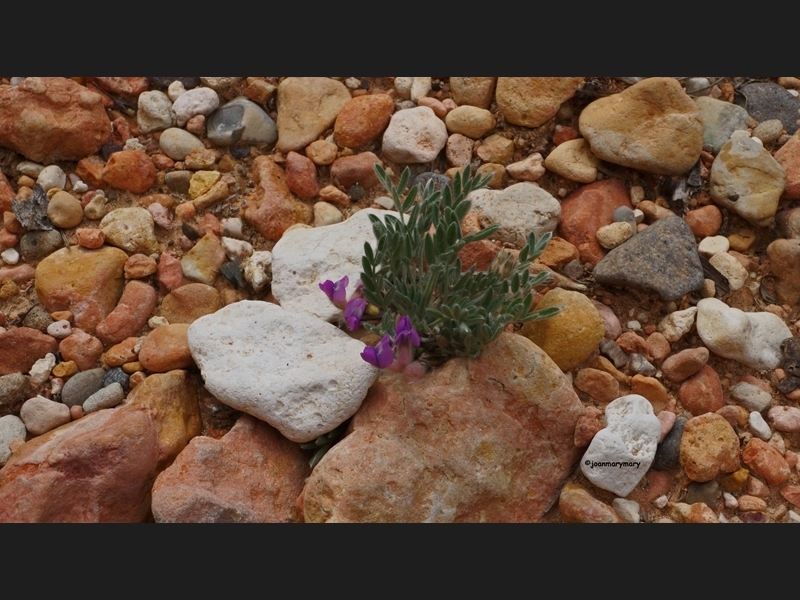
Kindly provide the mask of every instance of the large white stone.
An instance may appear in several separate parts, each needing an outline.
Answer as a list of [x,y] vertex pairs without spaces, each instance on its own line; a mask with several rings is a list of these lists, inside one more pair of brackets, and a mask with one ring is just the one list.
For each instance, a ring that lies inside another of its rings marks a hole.
[[706,298],[697,303],[697,317],[696,324],[698,335],[709,350],[722,357],[732,359],[755,369],[773,369],[779,366],[782,359],[781,342],[793,334],[779,317],[769,312],[747,313],[729,306],[716,298]]
[[581,469],[586,477],[598,487],[624,497],[630,494],[649,469],[654,459],[661,430],[660,422],[654,414],[651,402],[636,393],[616,399],[607,405],[605,412],[607,426],[595,435],[581,461]]
[[533,231],[538,239],[547,232],[553,232],[559,223],[561,208],[559,201],[546,191],[533,183],[521,182],[502,190],[479,189],[469,195],[472,205],[471,210],[480,213],[480,222],[484,228],[496,223],[500,228],[494,238],[520,249],[525,245],[529,233]]
[[349,279],[347,293],[349,297],[361,275],[364,243],[369,242],[374,249],[377,241],[368,215],[375,215],[382,219],[388,214],[398,217],[398,213],[374,209],[365,209],[357,212],[344,222],[319,228],[296,228],[287,230],[272,250],[272,293],[281,306],[287,310],[313,315],[329,322],[341,316],[342,311],[334,305],[318,285],[328,279],[335,282],[347,275]]
[[203,376],[206,388],[221,402],[269,423],[290,440],[301,443],[310,441],[334,429],[357,411],[379,371],[359,357],[365,345],[329,323],[310,315],[291,312],[271,303],[255,301],[242,301],[228,305],[215,313],[198,318],[188,329],[187,336],[190,351]]
[[177,119],[177,124],[181,127],[191,118],[196,115],[208,115],[218,108],[220,104],[217,92],[210,88],[204,87],[198,87],[179,95],[174,102],[172,108]]
[[403,110],[393,114],[383,137],[382,148],[384,154],[387,159],[394,162],[403,164],[412,163],[425,163],[433,161],[445,146],[448,138],[448,133],[445,123],[437,117],[431,108],[424,106]]

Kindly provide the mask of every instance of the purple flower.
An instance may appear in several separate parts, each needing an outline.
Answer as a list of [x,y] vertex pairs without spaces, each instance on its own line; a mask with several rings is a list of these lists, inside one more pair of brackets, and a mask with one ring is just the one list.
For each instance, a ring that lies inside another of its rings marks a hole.
[[344,310],[343,317],[350,331],[357,329],[360,324],[361,319],[368,304],[367,301],[361,298],[354,298],[347,303]]
[[394,346],[398,351],[398,362],[402,368],[411,363],[412,359],[412,354],[411,345],[416,346],[420,346],[420,341],[418,333],[412,327],[410,320],[407,316],[402,316],[398,322],[396,329],[396,333],[394,342]]
[[327,280],[319,284],[320,289],[328,296],[331,301],[335,303],[340,302],[344,302],[346,299],[346,289],[349,282],[348,276],[345,276],[334,283],[332,280]]
[[375,347],[366,346],[361,355],[362,359],[376,367],[383,369],[388,367],[392,364],[394,359],[392,350],[390,346],[390,337],[387,333]]

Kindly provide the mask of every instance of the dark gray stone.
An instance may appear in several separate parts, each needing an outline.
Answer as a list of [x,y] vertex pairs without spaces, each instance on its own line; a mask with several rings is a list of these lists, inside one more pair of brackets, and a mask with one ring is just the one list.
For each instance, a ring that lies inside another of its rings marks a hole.
[[780,120],[788,135],[793,135],[800,126],[797,121],[800,117],[800,98],[794,96],[781,86],[771,82],[751,83],[739,89],[745,100],[745,107],[751,117],[760,123],[772,119]]
[[103,387],[105,372],[101,367],[78,373],[74,375],[65,383],[61,393],[61,400],[66,406],[82,405],[85,400]]
[[596,281],[601,284],[629,287],[648,292],[657,292],[664,301],[676,300],[687,293],[698,290],[702,287],[704,276],[694,237],[686,222],[678,216],[668,216],[657,221],[620,246],[612,250],[598,263],[593,272]]
[[687,488],[687,494],[684,500],[685,504],[694,504],[700,502],[704,503],[713,510],[717,510],[717,504],[721,493],[719,484],[716,481],[712,480],[704,483],[694,482],[690,483]]
[[106,372],[102,384],[103,388],[107,387],[113,383],[119,383],[127,394],[129,390],[129,375],[124,372],[121,367],[115,367]]
[[230,146],[238,144],[247,145],[253,145],[272,144],[277,141],[278,135],[276,124],[260,106],[244,97],[238,97],[215,111],[207,121],[207,138],[217,146]]
[[37,261],[41,260],[64,246],[64,241],[61,234],[58,230],[51,230],[47,231],[32,231],[23,235],[20,241],[20,254],[26,262]]
[[679,465],[680,443],[687,419],[683,417],[677,417],[673,427],[664,439],[658,446],[654,460],[651,468],[662,471],[671,470]]
[[434,191],[443,191],[445,187],[450,186],[452,191],[452,181],[446,176],[432,172],[424,172],[414,177],[411,183],[412,187],[416,185],[420,187],[420,189],[424,188],[429,182],[433,182],[433,187]]
[[37,303],[28,312],[22,323],[23,326],[38,330],[43,333],[47,333],[48,326],[54,322],[48,311],[44,307]]
[[19,411],[23,403],[28,399],[36,395],[37,391],[37,387],[30,377],[24,375],[19,373],[13,373],[8,375],[0,376],[0,416],[5,416],[10,414],[19,415]]

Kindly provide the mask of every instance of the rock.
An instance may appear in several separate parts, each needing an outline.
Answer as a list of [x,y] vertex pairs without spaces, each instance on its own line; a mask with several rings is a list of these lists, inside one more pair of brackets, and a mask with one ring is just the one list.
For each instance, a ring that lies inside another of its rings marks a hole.
[[694,325],[697,312],[697,307],[690,307],[684,310],[672,312],[661,320],[658,325],[658,329],[669,342],[676,342],[692,329]]
[[134,254],[127,259],[123,269],[126,279],[142,279],[151,275],[157,272],[157,263],[152,257],[142,254]]
[[42,260],[64,246],[64,242],[60,232],[53,230],[48,231],[34,231],[24,234],[21,239],[19,245],[21,254],[23,259],[28,262],[34,262]]
[[268,251],[254,251],[253,254],[242,262],[242,270],[247,281],[256,292],[262,291],[272,280],[272,253]]
[[343,214],[335,207],[327,202],[316,202],[313,208],[314,212],[314,227],[320,227],[339,223],[343,221]]
[[746,313],[730,307],[721,301],[714,298],[704,298],[697,303],[697,332],[707,348],[719,356],[735,360],[755,369],[774,369],[780,365],[782,358],[780,344],[785,339],[791,337],[791,332],[780,318],[768,312]]
[[738,214],[752,224],[759,226],[767,226],[771,224],[777,211],[778,203],[786,185],[786,174],[782,167],[762,145],[749,137],[735,137],[724,145],[712,164],[710,172],[710,193],[714,202]]
[[747,467],[770,485],[780,485],[788,481],[791,474],[789,467],[781,453],[768,443],[758,438],[752,438],[743,449],[741,455],[742,460]]
[[700,347],[687,349],[672,355],[665,360],[661,366],[662,373],[671,381],[677,383],[681,382],[695,374],[707,363],[709,356],[708,348]]
[[336,158],[338,149],[336,144],[323,140],[318,140],[313,142],[306,147],[306,155],[317,165],[321,166],[330,165]]
[[619,382],[610,374],[606,372],[591,368],[586,368],[580,370],[576,375],[574,381],[574,386],[578,389],[588,394],[601,402],[609,402],[615,399],[619,396]]
[[669,431],[658,446],[656,452],[652,465],[653,469],[660,471],[665,471],[674,469],[679,465],[680,457],[680,444],[687,420],[685,417],[674,417],[674,423]]
[[162,253],[159,257],[157,275],[160,287],[168,292],[176,289],[185,284],[182,268],[180,261],[170,254]]
[[38,387],[31,378],[19,372],[14,372],[10,374],[0,376],[0,415],[18,414],[21,406],[24,401],[36,394]]
[[546,233],[554,231],[558,223],[561,208],[559,202],[545,190],[531,183],[522,182],[497,191],[486,189],[477,190],[469,195],[468,199],[472,202],[472,210],[479,213],[479,219],[482,229],[497,223],[501,227],[493,238],[519,249],[526,244],[529,233],[533,232],[538,240]]
[[428,107],[421,106],[400,111],[393,114],[383,136],[382,147],[385,158],[393,162],[402,164],[413,163],[427,163],[433,161],[444,147],[448,138],[447,129],[444,122]]
[[84,413],[87,414],[103,409],[116,407],[123,402],[125,395],[121,383],[115,382],[105,386],[86,399],[82,405]]
[[35,329],[27,327],[14,327],[0,333],[0,375],[8,375],[14,373],[28,373],[36,361],[50,353],[55,354],[57,350],[57,343],[55,339]]
[[793,95],[781,86],[772,82],[755,82],[742,86],[739,90],[746,100],[748,115],[758,122],[762,122],[773,119],[780,119],[788,135],[792,135],[798,130],[797,115],[800,108],[800,98]]
[[75,227],[80,224],[84,216],[83,209],[79,201],[68,192],[60,191],[54,194],[47,206],[47,215],[51,222],[57,227],[67,229]]
[[66,186],[66,175],[60,167],[56,165],[49,165],[41,170],[35,182],[40,185],[45,192],[47,192],[53,188],[58,188],[63,190]]
[[103,351],[103,344],[99,339],[78,328],[74,328],[70,336],[63,339],[59,345],[59,351],[64,359],[68,361],[74,361],[81,370],[89,369],[93,367]]
[[311,221],[312,211],[310,207],[295,199],[287,186],[284,171],[267,156],[259,156],[253,162],[253,180],[257,187],[254,201],[248,205],[244,212],[244,219],[255,228],[267,239],[273,241],[278,241],[289,226],[299,223],[307,224]]
[[350,93],[343,84],[332,79],[321,77],[287,77],[278,85],[277,98],[278,113],[277,118],[278,141],[277,146],[278,152],[287,153],[292,150],[298,151],[317,139],[321,134],[333,124],[340,111],[351,99]]
[[585,78],[579,77],[499,77],[497,81],[495,98],[499,109],[508,123],[534,128],[542,125],[557,113],[562,103],[571,98]]
[[108,343],[118,343],[126,338],[134,336],[146,323],[157,303],[158,297],[156,290],[148,284],[143,282],[134,280],[127,283],[115,309],[104,318],[97,326],[96,331],[99,338]]
[[191,133],[185,130],[178,128],[172,127],[164,130],[159,138],[159,146],[161,151],[173,160],[184,160],[192,151],[205,148],[201,140]]
[[596,232],[600,227],[612,223],[613,213],[620,206],[632,207],[626,186],[622,181],[613,179],[593,183],[577,189],[561,203],[561,217],[559,228],[561,236],[578,248],[582,261],[595,265],[607,254],[597,241]]
[[615,511],[625,522],[632,523],[640,523],[640,507],[638,503],[632,500],[626,500],[621,498],[617,498],[612,501],[612,506]]
[[176,122],[176,115],[174,111],[172,102],[168,96],[160,91],[149,91],[141,93],[138,97],[138,107],[136,115],[138,125],[140,133],[145,134],[157,131],[161,131],[174,126]]
[[703,143],[712,146],[714,155],[718,154],[723,145],[727,143],[734,131],[748,129],[750,117],[745,109],[734,104],[708,97],[700,97],[695,99],[696,104],[703,123]]
[[463,105],[447,113],[445,120],[446,127],[450,133],[460,134],[473,139],[480,139],[496,126],[496,121],[491,112],[485,109],[468,105]]
[[185,277],[208,285],[212,285],[221,266],[226,260],[225,252],[217,236],[209,232],[198,241],[181,259],[181,266]]
[[339,187],[344,190],[348,190],[353,185],[358,184],[365,188],[375,187],[379,182],[374,169],[375,164],[383,166],[381,161],[373,152],[363,152],[355,155],[342,157],[335,160],[331,166],[330,172],[332,181]]
[[305,522],[529,522],[539,520],[555,500],[578,455],[572,443],[574,426],[583,408],[565,377],[542,351],[520,336],[504,333],[476,359],[454,359],[417,381],[393,374],[380,378],[351,422],[348,435],[332,448],[312,472],[303,494]]
[[97,368],[83,371],[74,375],[63,385],[61,396],[62,402],[69,407],[80,405],[93,394],[102,388],[105,372],[102,368]]
[[715,205],[709,205],[697,209],[688,211],[684,218],[687,224],[696,238],[704,238],[716,235],[721,227],[723,219],[721,211]]
[[457,105],[470,105],[485,109],[489,108],[493,97],[497,78],[495,77],[449,77],[452,98]]
[[597,348],[605,333],[604,321],[589,299],[581,293],[556,288],[549,291],[536,306],[536,310],[552,306],[560,306],[562,311],[548,319],[526,323],[519,332],[546,352],[563,371],[570,370],[588,358]]
[[768,414],[768,419],[773,428],[778,431],[790,433],[800,432],[800,408],[785,406],[776,406],[769,409]]
[[618,247],[634,235],[635,229],[629,223],[623,222],[616,222],[599,228],[596,234],[598,241],[604,249],[612,249]]
[[24,442],[26,437],[27,431],[24,423],[19,417],[12,415],[7,415],[0,418],[0,466],[4,466],[12,454],[9,446],[13,443],[18,442]]
[[783,169],[786,174],[786,183],[783,194],[783,198],[790,200],[796,200],[800,199],[800,136],[796,132],[785,144],[774,153],[774,158]]
[[22,406],[20,412],[20,417],[24,423],[28,432],[35,436],[41,435],[66,423],[70,422],[71,418],[69,408],[64,404],[50,400],[41,396],[37,396],[26,401]]
[[140,94],[145,92],[149,86],[148,78],[142,77],[95,77],[91,80],[101,88],[112,94],[135,100]]
[[705,503],[699,502],[691,505],[682,502],[678,503],[674,503],[670,502],[668,506],[668,513],[675,522],[684,523],[718,523],[719,521],[713,510],[708,507]]
[[680,463],[690,480],[701,482],[709,481],[715,478],[721,473],[731,473],[739,469],[739,440],[734,430],[723,417],[715,413],[707,413],[688,420],[685,427],[680,443]]
[[569,180],[587,184],[594,182],[597,176],[597,167],[600,161],[592,152],[590,146],[583,138],[566,141],[555,147],[545,160],[545,168]]
[[370,94],[352,98],[344,104],[336,117],[334,128],[334,138],[340,146],[348,148],[359,148],[377,139],[385,130],[394,111],[394,104],[390,96],[386,94]]
[[[270,423],[288,438],[297,442],[307,442],[334,429],[357,410],[376,375],[376,370],[359,356],[365,345],[332,326],[310,315],[289,312],[271,303],[244,301],[229,305],[213,314],[199,318],[190,327],[188,336],[191,353],[201,370],[207,387],[220,401]],[[261,340],[284,339],[280,345],[263,344]],[[235,371],[236,377],[229,376]]]
[[537,181],[546,171],[544,166],[542,157],[540,153],[533,153],[521,161],[515,162],[506,166],[506,171],[509,176],[518,181]]
[[562,490],[559,496],[559,509],[565,522],[570,523],[622,523],[623,521],[613,508],[591,496],[588,491],[574,483],[568,483]]
[[107,214],[100,222],[100,228],[105,235],[106,242],[130,253],[139,253],[150,254],[158,251],[158,243],[155,234],[153,217],[148,210],[140,207],[117,208]]
[[304,199],[308,199],[316,197],[319,193],[320,187],[318,182],[316,166],[310,159],[297,153],[292,151],[286,156],[286,169],[285,171],[286,183],[290,191]]
[[278,138],[278,132],[279,128],[268,114],[257,104],[246,98],[240,96],[229,102],[217,110],[209,117],[207,125],[207,136],[210,141],[218,146],[249,145],[256,146],[273,144]]
[[172,107],[178,127],[183,127],[190,119],[196,115],[208,116],[218,108],[220,103],[218,93],[211,88],[203,87],[197,87],[182,94],[176,98]]
[[701,502],[713,510],[717,508],[717,503],[721,494],[720,485],[714,480],[702,483],[694,482],[690,483],[687,487],[687,493],[685,499],[686,503],[692,505]]
[[178,323],[159,327],[148,334],[141,346],[138,357],[143,368],[156,373],[163,373],[177,369],[185,369],[193,366],[194,364],[187,341],[188,324]]
[[761,140],[764,144],[768,144],[770,145],[776,143],[784,130],[781,121],[777,119],[772,119],[761,122],[753,129],[752,136]]
[[748,422],[751,433],[762,440],[767,441],[770,439],[772,433],[769,427],[764,420],[760,413],[754,411],[749,414]]
[[5,86],[0,92],[0,145],[20,153],[30,160],[47,164],[59,161],[76,161],[95,153],[107,142],[111,134],[111,123],[104,109],[101,96],[67,78],[56,77],[50,78],[28,77],[17,86]]
[[775,289],[778,300],[782,303],[793,305],[800,303],[800,257],[800,239],[776,239],[767,246],[766,251],[772,273],[776,276]]
[[700,156],[703,145],[703,125],[698,108],[674,78],[652,77],[631,86],[619,93],[596,100],[587,106],[580,114],[579,123],[580,132],[589,143],[594,154],[603,160],[628,167],[662,175],[679,175],[692,168]]
[[704,364],[698,372],[684,381],[678,391],[678,397],[682,406],[694,416],[717,411],[725,405],[721,384],[719,377],[712,367]]
[[223,307],[219,292],[211,286],[201,283],[192,283],[180,287],[164,297],[161,304],[159,314],[164,317],[171,323],[191,323],[202,316],[213,313]]
[[650,467],[656,452],[656,448],[661,432],[661,425],[653,413],[652,405],[642,396],[632,394],[614,400],[606,407],[605,414],[607,427],[596,434],[580,462],[583,474],[597,487],[613,492],[622,497],[630,494]]
[[592,406],[588,406],[583,414],[579,417],[575,427],[575,432],[573,438],[575,447],[579,448],[583,448],[587,447],[595,435],[599,431],[605,426],[603,412],[599,409]]
[[213,522],[286,523],[301,520],[295,505],[310,472],[306,458],[296,443],[291,443],[266,424],[248,415],[242,415],[230,432],[218,440],[203,436],[194,437],[172,465],[159,475],[153,487],[153,514],[156,522],[189,523]]
[[605,285],[629,286],[639,290],[657,292],[664,301],[676,300],[686,293],[701,289],[704,279],[703,272],[695,244],[693,235],[684,221],[678,217],[665,217],[651,225],[624,244],[611,251],[596,266],[593,272],[596,280]]
[[731,388],[731,396],[741,405],[749,411],[756,411],[760,413],[768,408],[772,403],[772,396],[758,386],[745,381],[741,381]]

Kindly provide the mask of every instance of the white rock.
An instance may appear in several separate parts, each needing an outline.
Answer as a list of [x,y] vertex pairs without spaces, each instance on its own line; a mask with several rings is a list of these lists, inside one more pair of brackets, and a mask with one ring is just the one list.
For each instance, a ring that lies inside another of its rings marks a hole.
[[725,505],[728,508],[734,509],[738,507],[738,500],[731,494],[727,492],[723,492],[723,497]]
[[721,273],[725,276],[728,281],[731,292],[739,289],[746,283],[748,276],[748,272],[740,262],[733,256],[725,252],[719,252],[710,257],[709,262]]
[[4,465],[12,455],[9,446],[14,440],[25,440],[27,432],[24,422],[18,417],[14,415],[7,415],[0,418],[0,467]]
[[603,248],[607,249],[611,249],[615,248],[631,238],[635,234],[629,222],[616,222],[608,225],[602,226],[597,230],[596,235],[598,241]]
[[172,106],[172,102],[168,96],[160,91],[154,90],[141,93],[138,98],[137,123],[142,134],[166,129],[175,125],[176,121],[176,116]]
[[66,173],[61,168],[56,165],[50,165],[43,168],[40,172],[37,178],[37,183],[42,186],[45,192],[53,188],[57,188],[64,189],[66,185]]
[[56,363],[55,355],[51,353],[47,353],[45,357],[38,359],[30,369],[29,373],[34,382],[41,384],[47,380]]
[[545,233],[554,231],[559,222],[561,206],[559,201],[539,186],[528,182],[522,182],[510,186],[503,190],[480,189],[470,194],[468,198],[472,203],[471,211],[478,212],[481,226],[485,228],[496,223],[500,228],[493,238],[519,249],[525,245],[529,233],[533,232],[538,240]]
[[181,94],[174,102],[172,107],[176,115],[178,127],[181,127],[192,117],[196,115],[208,115],[218,108],[220,104],[219,97],[216,91],[207,87],[198,87]]
[[158,243],[154,229],[155,223],[152,215],[147,209],[136,206],[115,209],[104,216],[100,223],[100,228],[105,235],[106,243],[120,248],[130,253],[137,253],[150,254],[156,252],[158,248]]
[[510,164],[506,167],[506,171],[509,176],[518,181],[536,181],[543,176],[546,171],[541,153],[533,153],[521,161]]
[[71,323],[67,320],[61,320],[51,323],[47,328],[47,334],[57,339],[63,339],[71,335]]
[[413,80],[410,91],[410,99],[417,104],[422,98],[426,97],[431,90],[432,86],[432,77],[414,77]]
[[709,236],[702,239],[698,245],[698,253],[708,258],[709,258],[720,252],[726,252],[730,247],[730,243],[727,237],[723,236]]
[[243,260],[241,265],[245,278],[257,293],[261,291],[272,281],[272,253],[268,251],[254,251],[251,256]]
[[108,200],[102,190],[98,190],[89,202],[84,209],[84,214],[88,220],[100,220],[108,213],[107,204]]
[[445,123],[437,117],[431,108],[424,106],[420,106],[394,113],[386,130],[383,137],[382,148],[384,155],[388,160],[401,164],[414,163],[426,163],[434,161],[449,139]]
[[24,423],[27,430],[34,435],[41,435],[66,423],[71,420],[69,407],[64,404],[50,400],[41,396],[38,396],[25,401],[20,410],[20,417]]
[[661,424],[654,414],[651,402],[636,393],[618,398],[607,405],[605,412],[607,426],[595,435],[581,461],[581,469],[586,477],[596,486],[624,497],[631,493],[650,467],[654,458],[661,431]]
[[18,263],[20,257],[19,253],[16,249],[12,248],[7,248],[0,254],[0,258],[7,264],[13,265]]
[[335,224],[342,222],[344,217],[339,209],[327,202],[320,201],[314,204],[313,210],[314,218],[314,227],[320,227]]
[[658,508],[663,509],[668,503],[668,498],[666,495],[662,495],[658,497],[653,501],[653,505],[657,507]]
[[83,404],[83,409],[86,414],[107,408],[112,408],[122,403],[125,396],[124,390],[119,382],[114,382],[97,391],[86,399]]
[[762,412],[770,406],[773,400],[771,395],[756,385],[746,382],[739,382],[731,388],[731,395],[736,400],[745,408],[750,411]]
[[407,100],[410,99],[411,91],[414,79],[413,77],[396,77],[394,81],[394,86],[397,93],[399,97]]
[[365,345],[332,325],[310,315],[293,313],[269,302],[241,301],[227,306],[212,314],[201,317],[191,324],[187,333],[188,344],[193,357],[200,369],[207,389],[221,402],[269,423],[294,442],[308,442],[334,429],[357,411],[379,371],[360,357]]
[[759,412],[753,411],[749,413],[749,427],[752,433],[757,437],[765,441],[769,440],[771,436],[771,432],[770,428]]
[[123,148],[123,150],[135,150],[143,152],[146,152],[147,148],[136,138],[132,137],[125,141]]
[[231,259],[237,258],[242,259],[251,256],[253,253],[253,246],[249,242],[229,237],[222,236],[221,243],[226,252],[226,255]]
[[368,241],[374,248],[377,242],[369,215],[375,215],[384,220],[387,214],[397,218],[397,213],[373,209],[365,209],[357,212],[344,222],[319,228],[300,228],[287,230],[273,248],[272,281],[272,293],[282,307],[290,311],[312,315],[327,321],[338,319],[342,313],[319,288],[319,284],[327,280],[337,281],[346,275],[349,279],[347,294],[349,298],[361,274],[364,243]]
[[612,501],[612,507],[623,520],[629,523],[640,523],[640,517],[639,513],[640,507],[638,503],[632,500],[627,500],[623,498],[617,498]]
[[658,325],[658,331],[662,333],[669,342],[676,342],[684,335],[689,332],[694,324],[697,312],[697,307],[691,307],[684,310],[672,312],[661,320]]
[[243,222],[241,218],[237,217],[230,218],[225,218],[221,220],[223,235],[239,239],[246,239],[243,230]]
[[183,84],[180,80],[174,80],[168,87],[167,94],[170,99],[175,102],[179,96],[186,92],[186,90]]
[[787,514],[788,518],[787,522],[796,523],[800,523],[800,514],[792,510],[789,510]]
[[793,335],[781,318],[769,312],[747,313],[729,306],[716,298],[704,298],[697,303],[697,332],[703,342],[709,350],[722,357],[735,360],[753,369],[773,369],[778,367],[782,362],[781,342]]

